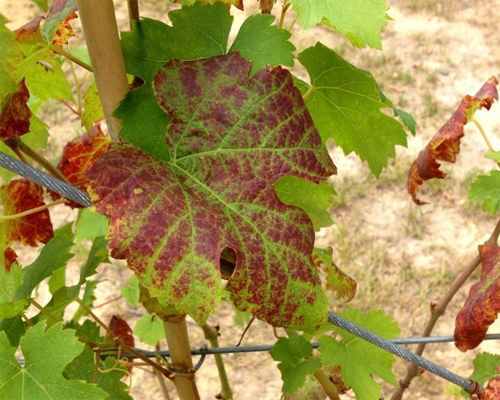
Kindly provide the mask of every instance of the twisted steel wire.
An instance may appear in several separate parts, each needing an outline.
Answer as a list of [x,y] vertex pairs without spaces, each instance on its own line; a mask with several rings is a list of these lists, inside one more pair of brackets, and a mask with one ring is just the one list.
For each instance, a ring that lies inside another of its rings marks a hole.
[[74,201],[83,206],[88,207],[92,205],[91,200],[88,194],[37,169],[6,154],[0,151],[0,166],[5,168],[55,192],[69,199]]

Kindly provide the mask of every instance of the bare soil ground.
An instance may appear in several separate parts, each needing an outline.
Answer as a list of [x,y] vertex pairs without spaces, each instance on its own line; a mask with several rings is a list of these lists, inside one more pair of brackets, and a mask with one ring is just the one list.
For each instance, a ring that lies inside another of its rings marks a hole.
[[[456,108],[465,94],[474,94],[490,76],[499,74],[498,27],[500,0],[391,0],[389,14],[393,19],[383,31],[383,52],[370,49],[354,49],[341,37],[325,28],[317,27],[305,33],[297,23],[293,29],[292,41],[300,51],[318,41],[336,50],[354,65],[371,71],[385,93],[395,104],[411,113],[418,123],[417,137],[408,137],[408,149],[400,148],[396,157],[378,180],[371,176],[367,167],[354,155],[344,156],[340,149],[332,147],[331,155],[339,170],[332,183],[338,194],[331,212],[336,224],[317,235],[317,246],[333,246],[335,262],[358,281],[358,294],[350,304],[363,310],[382,309],[397,321],[402,329],[402,337],[419,336],[428,318],[430,301],[439,301],[455,278],[475,255],[478,247],[489,235],[495,224],[495,218],[482,213],[478,205],[467,200],[468,184],[480,173],[493,169],[496,165],[483,157],[487,149],[478,131],[468,124],[457,164],[443,167],[449,174],[446,180],[424,184],[421,196],[431,204],[421,207],[414,206],[405,188],[407,171],[413,159]],[[268,353],[224,356],[236,400],[279,399],[281,383],[279,371]],[[451,344],[430,345],[424,356],[462,375],[467,376],[472,372],[472,359],[477,351],[499,352],[500,346],[496,341],[482,344],[478,350],[463,354]],[[56,159],[65,141],[78,135],[79,129],[70,123],[61,105],[52,104],[45,112],[53,138],[47,154]],[[99,275],[98,304],[119,295],[116,282],[126,283],[129,273],[121,262],[104,266]],[[407,399],[450,399],[450,395],[444,394],[445,381],[425,373],[407,392]],[[132,376],[133,385],[132,394],[136,399],[163,399],[155,376],[136,368]],[[210,322],[221,325],[221,345],[234,345],[243,329],[233,322],[234,311],[224,304]],[[20,26],[34,14],[35,8],[29,1],[0,1],[0,11],[13,21],[12,27]],[[452,335],[454,328],[454,318],[464,301],[470,285],[478,276],[479,272],[458,294],[434,331],[438,335]],[[203,399],[213,399],[218,390],[217,372],[212,358],[208,358],[199,373],[198,380]],[[477,116],[489,134],[495,148],[500,149],[500,113],[496,105],[491,112],[480,112]],[[97,310],[105,320],[117,312],[133,324],[144,311],[131,308],[123,300]],[[245,344],[273,343],[275,339],[271,328],[257,321],[246,336]],[[171,5],[150,0],[141,2],[143,15],[163,19]],[[52,210],[52,215],[61,226],[71,214],[61,207]],[[202,332],[193,323],[191,331],[193,348],[204,343]],[[115,1],[121,26],[127,26],[125,1]],[[398,359],[395,369],[400,377],[405,372],[406,364]],[[82,252],[71,267],[75,272],[85,257]],[[248,13],[236,11],[236,28]],[[294,15],[293,10],[288,14],[286,26],[292,22]],[[256,3],[246,5],[250,13],[256,10]],[[500,326],[496,323],[489,331],[498,333]],[[171,399],[176,398],[174,389],[169,386]],[[393,390],[384,386],[386,395]],[[344,307],[332,300],[332,306]]]

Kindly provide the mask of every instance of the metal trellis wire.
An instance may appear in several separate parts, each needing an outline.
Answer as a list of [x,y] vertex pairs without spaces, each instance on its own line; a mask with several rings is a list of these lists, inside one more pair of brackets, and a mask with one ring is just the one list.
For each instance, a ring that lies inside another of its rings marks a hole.
[[[399,346],[396,344],[409,344],[408,339],[403,339],[392,341],[384,339],[376,334],[346,320],[330,311],[327,318],[330,323],[343,329],[387,351],[461,387],[470,393],[476,393],[482,389],[478,383],[462,377]],[[39,170],[4,153],[0,151],[0,166],[1,166],[51,190],[86,207],[91,206],[91,199],[86,193]],[[269,351],[273,346],[245,346],[247,347],[229,348],[205,349],[192,350],[193,355],[197,354],[202,355],[241,352]],[[432,342],[435,338],[414,338],[412,343]],[[148,357],[156,357],[158,353],[139,350]],[[448,338],[444,339],[438,337],[436,342],[447,342]],[[490,335],[487,339],[498,339],[499,335]],[[160,355],[169,356],[169,352],[161,352]],[[133,355],[121,355],[134,359]],[[318,344],[313,344],[316,348]]]

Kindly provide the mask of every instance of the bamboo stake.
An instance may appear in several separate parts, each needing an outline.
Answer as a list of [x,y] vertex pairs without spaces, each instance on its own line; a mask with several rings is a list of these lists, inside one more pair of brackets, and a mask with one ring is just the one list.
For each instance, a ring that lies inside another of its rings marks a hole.
[[92,66],[94,73],[104,113],[112,141],[117,140],[120,127],[120,121],[111,115],[124,97],[128,89],[128,85],[122,51],[120,45],[117,24],[112,0],[77,0],[80,15]]
[[180,400],[201,400],[196,386],[195,379],[188,334],[185,318],[185,315],[175,315],[164,318],[164,326],[173,369],[176,370],[173,381],[176,386]]

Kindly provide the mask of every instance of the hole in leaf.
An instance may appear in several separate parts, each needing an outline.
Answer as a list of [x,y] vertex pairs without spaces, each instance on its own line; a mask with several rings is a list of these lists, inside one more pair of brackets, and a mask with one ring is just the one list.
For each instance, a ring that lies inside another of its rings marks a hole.
[[236,254],[234,250],[228,247],[227,247],[222,250],[220,258],[220,267],[222,278],[226,280],[230,278],[234,271],[236,267]]

